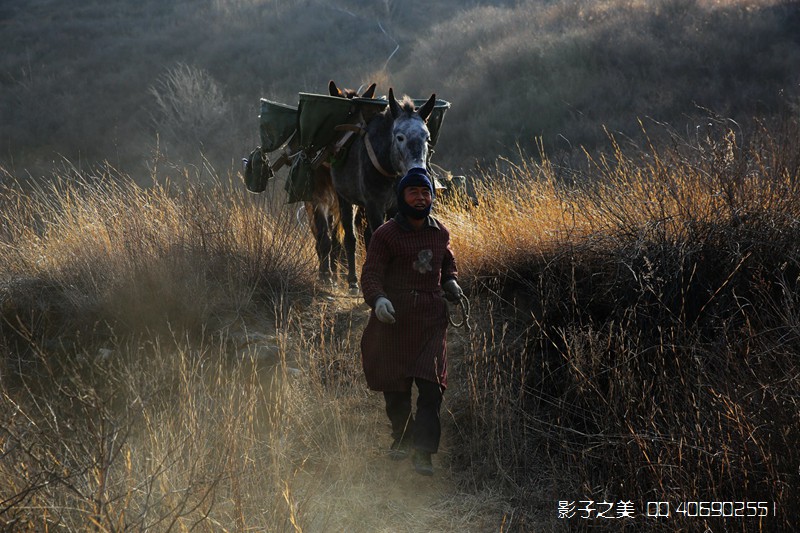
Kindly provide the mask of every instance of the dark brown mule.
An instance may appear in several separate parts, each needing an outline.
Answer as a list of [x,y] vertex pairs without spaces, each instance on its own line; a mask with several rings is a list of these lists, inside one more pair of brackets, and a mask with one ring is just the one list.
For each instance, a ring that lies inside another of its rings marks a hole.
[[[319,261],[319,275],[321,280],[328,282],[332,281],[337,269],[337,263],[343,263],[344,257],[344,249],[343,245],[344,231],[341,223],[338,196],[333,185],[329,163],[324,163],[314,170],[314,183],[310,200],[304,203],[311,230],[315,240],[315,248]],[[359,97],[358,92],[350,89],[339,89],[334,82],[329,81],[329,94],[334,97],[351,98]],[[359,96],[365,98],[373,98],[377,86],[373,83]]]

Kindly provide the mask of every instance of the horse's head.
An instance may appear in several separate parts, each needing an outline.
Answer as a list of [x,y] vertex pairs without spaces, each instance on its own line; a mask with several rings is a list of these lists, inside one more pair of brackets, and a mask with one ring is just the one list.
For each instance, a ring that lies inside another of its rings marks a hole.
[[[357,91],[357,90],[344,88],[340,89],[332,79],[329,83],[329,95],[336,97],[349,98],[351,99],[359,96]],[[376,83],[372,83],[360,96],[363,98],[373,98],[376,88]]]
[[395,98],[392,87],[389,91],[389,108],[393,120],[392,129],[391,159],[394,169],[403,175],[411,168],[426,168],[428,159],[430,135],[426,122],[434,108],[436,98],[434,93],[422,107],[416,109],[412,100],[405,96],[401,102]]

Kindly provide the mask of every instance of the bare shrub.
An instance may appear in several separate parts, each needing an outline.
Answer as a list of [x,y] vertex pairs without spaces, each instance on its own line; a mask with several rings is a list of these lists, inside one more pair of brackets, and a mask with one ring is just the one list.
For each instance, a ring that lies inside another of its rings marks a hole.
[[[463,371],[470,385],[469,408],[461,422],[466,443],[460,461],[497,480],[529,505],[519,518],[521,528],[532,517],[555,512],[555,503],[539,499],[542,464],[559,475],[554,500],[634,501],[642,527],[647,501],[768,501],[770,530],[791,529],[797,525],[791,502],[800,429],[797,406],[797,298],[800,263],[796,243],[800,236],[798,125],[794,122],[744,135],[730,122],[720,122],[711,130],[688,141],[672,135],[672,145],[649,145],[632,157],[618,146],[583,170],[594,178],[556,189],[549,163],[529,163],[527,181],[507,197],[503,188],[490,193],[486,215],[478,208],[476,229],[457,212],[444,215],[455,237],[462,231],[485,248],[467,246],[462,257],[474,282],[472,299],[483,308],[477,332],[470,337],[470,356]],[[648,529],[695,528],[698,518],[674,513],[668,523],[647,523]],[[748,532],[753,522],[743,519],[724,523],[728,530]],[[707,515],[702,522],[710,528],[724,520]],[[503,253],[492,245],[496,240],[516,249]],[[532,197],[541,204],[536,211],[525,209]],[[618,527],[595,519],[591,527]]]
[[2,187],[4,248],[0,258],[0,271],[5,284],[4,316],[10,324],[36,331],[37,338],[59,336],[68,344],[81,332],[96,330],[110,332],[163,331],[167,324],[180,329],[201,330],[211,322],[222,321],[248,309],[252,302],[279,300],[285,292],[302,295],[308,285],[313,251],[305,227],[299,227],[290,208],[280,204],[277,195],[271,206],[262,195],[258,201],[237,184],[204,186],[192,178],[184,188],[172,190],[168,185],[140,188],[128,178],[109,172],[101,175],[71,174],[45,188],[32,191],[17,182]]
[[204,70],[197,67],[179,63],[166,71],[148,91],[154,100],[155,110],[152,117],[153,124],[168,152],[170,147],[174,147],[178,154],[190,154],[194,151],[201,152],[209,149],[216,144],[225,144],[224,140],[232,134],[233,126],[230,106],[217,82]]

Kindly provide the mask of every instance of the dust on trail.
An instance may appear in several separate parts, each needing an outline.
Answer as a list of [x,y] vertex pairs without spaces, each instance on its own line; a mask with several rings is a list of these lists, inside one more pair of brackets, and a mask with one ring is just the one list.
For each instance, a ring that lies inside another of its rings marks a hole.
[[[448,396],[452,397],[463,384],[453,379],[445,395],[442,410],[442,440],[439,452],[433,456],[434,476],[428,477],[415,473],[410,459],[392,460],[387,453],[391,439],[389,422],[385,414],[382,394],[368,390],[362,376],[358,376],[359,387],[336,400],[337,417],[334,442],[299,469],[292,484],[296,499],[305,503],[297,510],[306,532],[346,531],[351,532],[470,532],[501,531],[505,516],[513,512],[500,496],[487,489],[477,494],[469,494],[459,489],[458,476],[450,459],[451,441],[455,431],[448,405]],[[350,339],[338,339],[339,343],[349,347],[350,355],[360,361],[359,342],[369,311],[363,300],[343,294],[332,294],[321,297],[326,313],[337,313],[338,319],[349,324],[344,332]],[[448,334],[449,358],[462,357],[464,344],[458,336],[462,333],[451,328]],[[307,316],[314,321],[315,311]]]

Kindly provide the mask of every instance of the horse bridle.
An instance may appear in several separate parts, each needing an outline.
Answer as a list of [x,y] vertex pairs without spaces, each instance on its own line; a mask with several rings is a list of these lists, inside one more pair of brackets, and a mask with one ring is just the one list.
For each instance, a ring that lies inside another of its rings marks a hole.
[[395,179],[401,175],[397,172],[391,173],[385,170],[378,160],[378,159],[365,128],[363,121],[357,124],[343,124],[334,127],[338,131],[344,131],[357,133],[362,137],[363,137],[366,149],[371,162],[377,171],[384,176],[391,179]]

